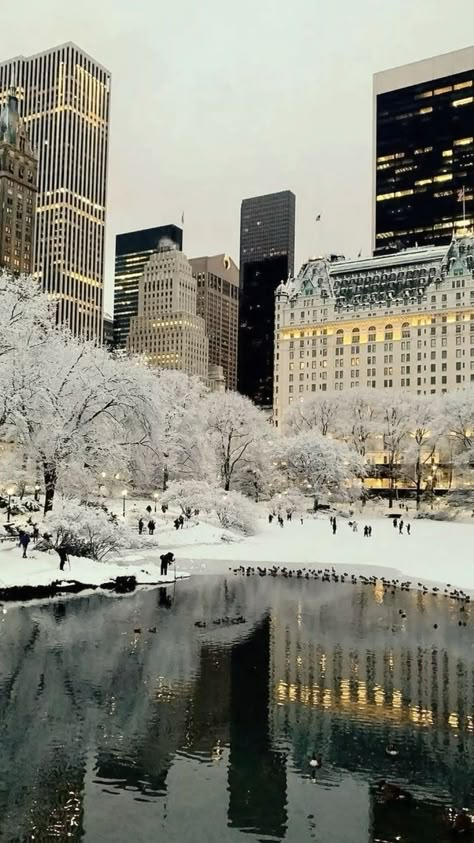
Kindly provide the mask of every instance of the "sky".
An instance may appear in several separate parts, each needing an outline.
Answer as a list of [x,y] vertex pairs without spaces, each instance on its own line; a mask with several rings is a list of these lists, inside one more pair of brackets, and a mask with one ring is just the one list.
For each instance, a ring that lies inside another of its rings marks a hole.
[[107,213],[106,310],[112,308],[115,234],[180,221],[184,210],[184,250],[188,257],[227,252],[238,262],[240,202],[246,197],[290,188],[296,195],[296,268],[311,255],[332,251],[349,256],[369,253],[371,232],[372,76],[374,72],[471,45],[474,26],[474,0],[430,0],[207,0],[79,0],[17,0],[2,7],[1,59],[32,54],[71,40],[109,69],[112,75],[112,112]]

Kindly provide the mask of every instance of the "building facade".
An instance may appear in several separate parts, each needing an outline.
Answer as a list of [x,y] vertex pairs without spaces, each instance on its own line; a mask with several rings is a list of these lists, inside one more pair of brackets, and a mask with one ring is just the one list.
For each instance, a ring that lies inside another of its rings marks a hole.
[[138,294],[139,282],[145,266],[154,252],[173,247],[181,251],[183,247],[183,230],[174,225],[165,225],[142,230],[118,234],[116,239],[114,292],[114,346],[118,349],[126,349],[131,317],[138,315]]
[[450,246],[422,247],[393,254],[349,261],[318,258],[305,263],[297,277],[280,286],[276,294],[275,327],[274,421],[277,426],[284,425],[285,414],[293,402],[303,402],[316,393],[345,391],[361,387],[379,389],[400,389],[423,395],[462,389],[474,383],[474,235],[455,239]]
[[180,370],[207,380],[208,374],[208,340],[206,336],[204,319],[197,315],[197,283],[188,260],[182,252],[175,249],[152,254],[139,281],[138,300],[138,315],[131,318],[127,347],[130,353],[141,355],[149,365]]
[[33,268],[36,197],[37,185],[37,160],[31,147],[24,125],[18,113],[18,100],[16,94],[12,89],[0,113],[0,266],[17,273],[32,274]]
[[114,340],[114,319],[110,314],[104,313],[103,326],[103,342],[106,347],[113,350]]
[[272,404],[274,306],[274,295],[276,288],[294,272],[295,213],[295,196],[290,190],[256,197],[243,200],[241,208],[240,251],[240,304],[238,350],[238,390],[263,408],[270,408]]
[[33,265],[34,273],[51,299],[56,301],[58,320],[69,326],[74,333],[85,337],[101,339],[103,323],[104,244],[105,228],[107,172],[109,137],[110,77],[108,71],[72,43],[29,57],[20,56],[0,64],[0,102],[5,102],[10,85],[14,84],[18,90],[19,109],[32,145],[38,156],[38,189],[36,213],[36,233]]
[[239,270],[235,263],[227,254],[190,259],[192,270],[197,282],[197,312],[204,319],[209,343],[209,365],[222,367],[227,388],[235,391],[237,387],[237,362],[239,303]]
[[474,46],[451,53],[376,74],[374,80],[373,243],[375,252],[412,247],[416,245],[446,245],[466,227],[472,231],[474,222]]

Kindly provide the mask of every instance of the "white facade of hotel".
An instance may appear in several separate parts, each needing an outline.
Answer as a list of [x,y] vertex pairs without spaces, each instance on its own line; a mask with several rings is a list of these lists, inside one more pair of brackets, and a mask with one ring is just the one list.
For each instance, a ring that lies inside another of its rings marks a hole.
[[176,369],[208,379],[208,340],[206,335],[204,319],[197,315],[197,280],[193,277],[191,265],[182,252],[173,249],[152,254],[139,281],[138,315],[131,319],[127,346],[130,353],[142,355],[148,364],[171,369]]
[[274,423],[281,428],[288,408],[295,402],[305,402],[317,393],[345,391],[358,388],[401,389],[423,395],[462,389],[474,384],[474,236],[466,236],[456,240],[448,247],[417,248],[386,256],[349,261],[318,258],[307,262],[297,276],[279,287],[276,295],[274,361]]
[[4,102],[11,86],[16,87],[20,112],[33,148],[39,159],[34,273],[42,282],[44,288],[58,304],[58,320],[68,325],[75,334],[93,338],[102,338],[104,264],[107,170],[109,138],[110,76],[108,71],[71,42],[31,57],[20,56],[0,64],[0,104]]

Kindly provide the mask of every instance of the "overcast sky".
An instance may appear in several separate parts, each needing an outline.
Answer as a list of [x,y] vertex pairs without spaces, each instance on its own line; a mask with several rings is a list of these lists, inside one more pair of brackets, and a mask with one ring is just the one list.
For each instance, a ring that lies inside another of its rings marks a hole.
[[120,0],[17,0],[2,4],[2,59],[37,52],[72,40],[109,69],[112,75],[112,116],[107,219],[106,305],[110,307],[113,283],[114,241],[116,233],[173,222],[179,224],[183,209],[185,214],[184,250],[189,257],[228,251],[238,263],[240,201],[245,197],[288,188],[296,192],[296,265],[321,250],[354,255],[369,251],[371,214],[372,74],[377,71],[470,45],[474,28],[474,0],[356,0]]

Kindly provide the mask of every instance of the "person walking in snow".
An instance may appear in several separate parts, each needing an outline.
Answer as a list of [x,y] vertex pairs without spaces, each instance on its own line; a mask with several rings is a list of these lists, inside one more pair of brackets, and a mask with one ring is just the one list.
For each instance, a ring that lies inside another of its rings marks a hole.
[[368,527],[366,524],[364,527],[364,532],[363,530],[364,537],[368,537]]
[[33,541],[36,543],[38,541],[39,537],[39,529],[37,524],[34,524],[33,527],[32,535]]
[[268,516],[268,520],[270,524],[272,523],[273,519],[273,515],[270,513]]
[[357,521],[354,521],[352,525],[352,531],[354,532],[358,532],[358,526]]
[[301,516],[300,521],[301,525],[303,525],[304,521],[303,516]]
[[403,529],[404,523],[402,519],[401,519],[399,523],[399,534],[401,534],[403,533]]
[[176,530],[179,530],[180,526],[180,523],[179,518],[176,518],[173,523]]
[[142,535],[144,526],[144,521],[142,517],[141,516],[138,522],[138,527],[139,535]]
[[393,527],[396,528],[397,526],[397,518],[394,517],[393,520]]
[[27,558],[27,550],[30,540],[30,536],[28,532],[22,530],[20,533],[19,545],[23,548],[23,553],[22,558]]
[[368,537],[371,537],[372,533],[372,526],[369,525],[368,528]]
[[406,528],[408,536],[409,535],[411,534],[411,525],[408,523]]
[[332,525],[332,529],[333,535],[335,535],[337,531],[337,524],[335,516],[333,519]]
[[155,530],[155,522],[152,518],[148,523],[148,525],[149,535],[153,535]]

